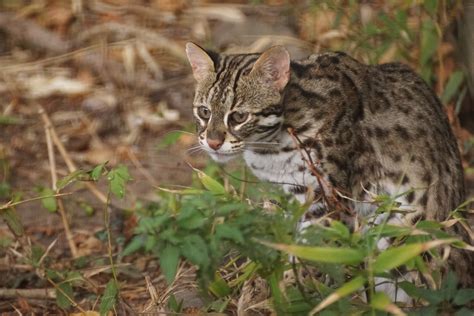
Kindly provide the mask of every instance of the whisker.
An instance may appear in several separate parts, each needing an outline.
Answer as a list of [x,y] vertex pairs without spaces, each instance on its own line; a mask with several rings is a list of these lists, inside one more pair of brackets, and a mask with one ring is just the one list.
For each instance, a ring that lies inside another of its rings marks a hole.
[[202,148],[196,148],[190,151],[187,152],[189,153],[187,154],[192,155],[200,153],[205,153],[206,151]]
[[277,145],[280,143],[276,142],[245,142],[245,144],[262,144],[273,145]]
[[188,149],[187,152],[190,153],[199,151],[204,150],[204,149],[199,146],[200,147],[196,147]]
[[196,145],[198,146],[189,147],[191,148],[186,149],[186,151],[191,151],[199,148],[202,149],[201,145]]
[[194,133],[182,130],[170,130],[172,131],[167,131],[169,132],[165,133],[165,136],[171,133],[178,132],[185,134],[192,135],[197,135]]
[[246,149],[268,149],[273,148],[275,147],[271,145],[257,144],[255,145],[247,145],[243,148]]

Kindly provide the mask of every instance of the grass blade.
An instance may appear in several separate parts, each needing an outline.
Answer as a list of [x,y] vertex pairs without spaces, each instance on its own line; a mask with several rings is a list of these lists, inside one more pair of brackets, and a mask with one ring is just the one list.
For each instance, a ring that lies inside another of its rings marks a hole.
[[406,314],[397,306],[396,306],[384,292],[376,292],[373,297],[370,303],[373,308],[379,310],[383,311],[399,316],[405,316]]
[[393,269],[405,263],[419,255],[424,252],[430,249],[443,245],[450,244],[459,240],[452,238],[451,239],[437,240],[430,241],[425,243],[420,243],[404,245],[399,247],[389,249],[381,253],[376,259],[373,265],[374,272],[379,273]]
[[350,264],[356,264],[362,262],[364,259],[364,254],[361,250],[348,248],[313,247],[309,246],[278,244],[261,241],[258,241],[262,244],[274,249],[282,251],[296,256],[300,258],[312,261],[329,263]]
[[224,187],[220,183],[209,176],[202,171],[197,169],[194,169],[197,173],[199,179],[205,188],[214,194],[218,195],[222,195],[226,194],[226,191]]
[[340,299],[353,293],[363,287],[366,281],[366,277],[359,276],[346,283],[341,287],[327,297],[308,314],[310,315],[314,315],[322,310],[328,306],[334,303]]

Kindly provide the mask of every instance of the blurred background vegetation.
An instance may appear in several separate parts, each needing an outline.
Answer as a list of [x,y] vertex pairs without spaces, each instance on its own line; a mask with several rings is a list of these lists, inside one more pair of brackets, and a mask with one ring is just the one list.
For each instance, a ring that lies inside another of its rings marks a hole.
[[[191,111],[193,80],[184,54],[184,43],[191,40],[207,48],[226,53],[258,52],[277,44],[286,46],[294,59],[329,50],[342,50],[364,62],[373,64],[399,61],[410,65],[433,87],[444,105],[462,152],[469,197],[474,189],[474,1],[434,0],[313,1],[281,0],[221,1],[199,0],[61,0],[0,0],[0,214],[4,219],[0,226],[0,308],[2,312],[19,311],[23,313],[92,310],[99,304],[102,311],[111,309],[114,304],[103,299],[103,293],[117,299],[118,285],[109,280],[120,281],[120,303],[115,311],[150,311],[150,307],[200,313],[204,307],[193,282],[195,270],[185,265],[180,266],[179,282],[169,287],[155,256],[148,254],[124,256],[122,252],[135,233],[140,218],[135,210],[144,210],[144,218],[161,211],[148,206],[164,201],[173,204],[173,198],[156,194],[156,187],[189,186],[194,178],[191,166],[202,169],[224,183],[227,191],[240,186],[241,195],[250,194],[244,184],[224,175],[235,171],[239,177],[247,176],[237,163],[223,171],[208,162],[208,157],[186,151],[195,144]],[[221,299],[231,294],[210,292],[218,299],[206,311],[236,311],[243,283],[233,282],[238,287],[227,301]],[[66,183],[88,179],[68,187],[69,196],[20,202],[61,192]],[[258,200],[259,194],[280,196],[260,183],[251,195]],[[121,190],[126,190],[124,200],[110,196]],[[239,229],[246,225],[261,225],[257,216],[254,224],[235,222]],[[77,169],[88,170],[98,166],[95,173],[80,173]],[[72,174],[61,186],[55,181]],[[109,219],[104,209],[108,203],[112,211]],[[108,177],[96,182],[101,173],[108,173]],[[138,232],[147,232],[141,221]],[[184,310],[180,303],[182,298],[188,303]],[[131,179],[131,184],[125,189],[124,183]],[[249,276],[252,266],[243,272]],[[129,246],[126,255],[134,253]]]

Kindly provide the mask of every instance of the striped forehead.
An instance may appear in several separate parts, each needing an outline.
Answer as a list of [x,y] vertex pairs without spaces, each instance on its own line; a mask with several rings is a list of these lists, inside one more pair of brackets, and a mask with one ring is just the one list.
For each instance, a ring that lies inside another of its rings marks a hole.
[[228,104],[232,103],[234,97],[237,89],[239,80],[244,73],[248,73],[250,71],[258,56],[257,54],[242,54],[240,55],[222,55],[222,56],[216,68],[216,77],[209,89],[207,94],[206,103],[211,104],[216,102],[220,104]]

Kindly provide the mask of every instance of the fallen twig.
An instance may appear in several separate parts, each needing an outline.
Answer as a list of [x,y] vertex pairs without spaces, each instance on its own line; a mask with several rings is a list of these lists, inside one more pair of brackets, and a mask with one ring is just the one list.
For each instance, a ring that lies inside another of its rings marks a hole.
[[32,289],[18,289],[0,288],[0,298],[16,298],[21,297],[33,299],[56,299],[56,292],[55,288]]

